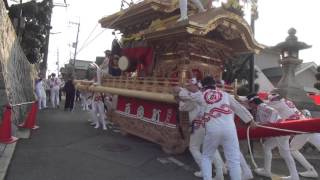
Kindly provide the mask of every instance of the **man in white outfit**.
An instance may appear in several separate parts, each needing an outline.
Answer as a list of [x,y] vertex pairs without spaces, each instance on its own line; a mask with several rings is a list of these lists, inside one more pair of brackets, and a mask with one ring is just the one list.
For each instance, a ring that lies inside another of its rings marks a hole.
[[[300,175],[301,176],[311,178],[317,178],[319,177],[317,172],[315,169],[305,158],[299,151],[307,142],[311,143],[313,145],[320,151],[320,133],[313,133],[311,134],[307,134],[297,135],[293,137],[290,143],[291,148],[291,152],[293,156],[307,171],[299,173]],[[307,119],[311,118],[311,112],[305,109],[301,111],[302,113],[306,118]]]
[[[94,124],[96,129],[100,127],[100,123],[102,126],[103,130],[107,130],[106,121],[105,122],[106,116],[104,102],[105,98],[103,93],[99,93],[95,92],[97,93],[92,93],[92,105],[91,112]],[[101,77],[102,71],[98,65],[94,63],[90,65],[93,65],[96,69],[96,78],[95,76],[96,82],[93,84],[96,85],[101,85]]]
[[234,120],[234,112],[245,122],[250,122],[253,127],[255,124],[251,114],[241,105],[233,98],[227,93],[216,89],[215,82],[213,78],[208,76],[204,78],[203,83],[204,91],[201,96],[192,96],[192,100],[203,105],[200,106],[204,107],[204,115],[202,120],[205,122],[205,134],[203,146],[202,160],[201,164],[203,175],[203,180],[212,180],[212,165],[211,163],[214,158],[214,155],[219,145],[223,146],[224,153],[231,178],[232,180],[236,180],[241,179],[240,154],[240,149],[235,125]]
[[[281,177],[281,179],[299,180],[298,171],[297,173],[296,165],[292,156],[290,152],[289,141],[290,136],[283,136],[279,137],[275,137],[265,138],[263,143],[264,157],[264,168],[258,168],[254,171],[259,175],[271,178],[272,174],[271,172],[272,158],[272,150],[277,147],[278,147],[280,155],[285,161],[291,175],[287,177]],[[256,117],[256,121],[262,124],[278,123],[284,120],[281,116],[278,111],[265,103],[255,94],[252,94],[247,96],[249,103],[250,108],[253,110]]]
[[[318,178],[318,174],[314,167],[311,165],[299,151],[308,141],[313,144],[320,150],[320,135],[319,133],[316,133],[312,134],[306,134],[298,135],[294,136],[290,143],[292,157],[293,156],[304,168],[308,170],[299,174],[304,177],[314,178]],[[293,102],[281,97],[279,94],[272,94],[268,96],[269,101],[268,105],[269,105],[274,108],[277,109],[283,119],[289,119],[294,120],[311,118],[311,113],[307,110],[303,110],[302,113],[298,110]]]
[[42,76],[40,75],[39,79],[36,80],[35,85],[35,90],[38,102],[38,109],[40,110],[46,108],[47,108],[46,103],[46,94],[43,82]]
[[100,127],[100,123],[102,125],[102,129],[105,130],[107,130],[106,121],[105,122],[106,117],[103,100],[104,96],[102,94],[98,93],[94,93],[93,97],[91,113],[92,113],[93,121],[95,123],[95,127],[94,128],[98,129]]
[[59,108],[59,94],[60,86],[61,82],[59,78],[57,78],[55,73],[52,73],[50,81],[49,80],[51,90],[50,95],[51,93],[51,99],[52,107],[55,108]]
[[[180,18],[176,21],[181,22],[179,21],[187,20],[188,18],[188,0],[179,0],[180,14]],[[201,4],[200,0],[192,0],[192,1],[197,7],[199,11],[200,12],[204,12],[205,10],[202,3]]]
[[[177,87],[176,92],[178,92],[179,106],[180,111],[189,111],[189,119],[192,129],[190,136],[189,149],[194,159],[199,167],[201,167],[201,157],[202,155],[201,150],[201,146],[202,146],[205,133],[204,122],[202,121],[203,113],[204,108],[198,103],[191,100],[193,96],[199,96],[201,99],[202,93],[197,85],[197,81],[194,77],[186,83],[186,89]],[[216,175],[215,179],[224,180],[223,172],[224,164],[220,154],[218,150],[217,150],[214,155],[213,163],[215,167],[216,171]],[[202,172],[201,170],[194,173],[194,175],[198,177],[202,177]]]

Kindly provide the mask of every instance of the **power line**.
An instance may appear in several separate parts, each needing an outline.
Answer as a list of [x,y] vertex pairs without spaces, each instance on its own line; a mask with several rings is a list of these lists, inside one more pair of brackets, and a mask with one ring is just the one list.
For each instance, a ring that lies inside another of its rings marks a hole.
[[91,31],[86,39],[83,43],[81,47],[78,49],[82,49],[86,44],[89,39],[98,26],[99,24],[98,22],[93,29]]
[[81,49],[80,48],[78,52],[77,50],[77,54],[78,54],[84,49],[87,47],[97,38],[103,33],[104,33],[106,29],[104,29],[92,39],[86,44],[84,45],[83,46]]

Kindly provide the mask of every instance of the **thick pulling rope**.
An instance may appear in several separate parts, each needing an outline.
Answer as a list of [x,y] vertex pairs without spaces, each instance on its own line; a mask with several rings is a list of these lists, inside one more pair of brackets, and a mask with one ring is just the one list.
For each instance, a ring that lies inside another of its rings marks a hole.
[[[261,125],[258,124],[257,127],[268,129],[276,130],[277,131],[293,133],[298,134],[307,134],[308,132],[297,131],[293,130],[278,128],[272,127]],[[256,170],[258,167],[254,159],[254,157],[252,153],[251,145],[250,140],[250,128],[252,127],[248,126],[247,131],[247,139],[248,147],[250,155],[251,161],[255,168]]]

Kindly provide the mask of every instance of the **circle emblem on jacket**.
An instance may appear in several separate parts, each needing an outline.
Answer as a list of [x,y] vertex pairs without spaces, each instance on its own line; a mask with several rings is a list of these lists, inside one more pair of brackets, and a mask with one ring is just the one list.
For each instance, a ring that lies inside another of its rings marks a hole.
[[222,98],[222,93],[218,91],[212,90],[208,90],[210,91],[205,92],[204,97],[207,104],[213,104],[219,102]]

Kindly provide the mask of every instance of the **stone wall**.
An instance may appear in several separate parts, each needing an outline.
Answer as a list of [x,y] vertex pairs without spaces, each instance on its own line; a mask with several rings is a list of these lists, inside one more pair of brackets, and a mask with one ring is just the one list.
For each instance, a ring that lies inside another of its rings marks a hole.
[[[1,64],[0,83],[0,105],[3,105],[9,103],[13,104],[35,100],[34,92],[33,87],[34,82],[33,80],[36,74],[36,70],[35,66],[30,64],[27,60],[20,46],[13,27],[5,9],[3,1],[0,1],[0,64]],[[25,117],[30,106],[13,107],[13,114],[12,123],[17,124],[23,121]]]

